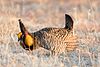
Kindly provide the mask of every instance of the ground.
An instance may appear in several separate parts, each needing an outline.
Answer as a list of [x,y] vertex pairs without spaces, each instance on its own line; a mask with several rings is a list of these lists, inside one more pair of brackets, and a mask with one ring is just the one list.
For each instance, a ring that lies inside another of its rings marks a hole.
[[[0,67],[99,67],[100,65],[100,21],[100,12],[100,1],[98,0],[57,0],[26,0],[28,1],[20,0],[0,0]],[[33,51],[34,52],[30,53],[24,50],[19,44],[17,40],[17,36],[16,35],[20,30],[19,31],[18,19],[21,18],[26,27],[30,32],[34,32],[40,29],[47,27],[64,27],[64,23],[65,21],[64,14],[66,13],[68,14],[73,18],[74,22],[74,35],[77,35],[78,37],[78,44],[79,46],[75,51],[59,55],[60,56],[55,56],[49,55],[49,51],[47,51],[41,48]]]

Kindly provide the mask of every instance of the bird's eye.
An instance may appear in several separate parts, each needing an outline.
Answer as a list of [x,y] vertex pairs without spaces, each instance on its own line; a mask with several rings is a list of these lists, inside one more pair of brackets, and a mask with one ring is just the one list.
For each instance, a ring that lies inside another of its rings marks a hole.
[[19,39],[20,37],[21,39],[22,34],[20,31],[17,35]]

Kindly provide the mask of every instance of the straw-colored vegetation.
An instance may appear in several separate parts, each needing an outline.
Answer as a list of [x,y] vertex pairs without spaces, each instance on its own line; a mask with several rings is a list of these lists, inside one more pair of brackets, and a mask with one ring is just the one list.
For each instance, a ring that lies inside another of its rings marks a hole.
[[[100,7],[100,1],[98,0],[57,0],[43,0],[45,1],[39,0],[16,0],[0,0],[0,67],[99,67],[100,65],[100,18],[100,10],[99,5]],[[42,48],[40,48],[36,50],[33,51],[33,53],[30,53],[23,49],[18,43],[16,34],[20,32],[19,31],[18,19],[21,18],[26,27],[30,32],[34,32],[40,29],[47,27],[64,27],[64,19],[65,21],[64,15],[65,13],[70,14],[74,20],[74,35],[78,36],[78,43],[79,47],[74,51],[72,52],[68,52],[64,54],[62,54],[58,56],[54,56],[50,55],[50,52]]]

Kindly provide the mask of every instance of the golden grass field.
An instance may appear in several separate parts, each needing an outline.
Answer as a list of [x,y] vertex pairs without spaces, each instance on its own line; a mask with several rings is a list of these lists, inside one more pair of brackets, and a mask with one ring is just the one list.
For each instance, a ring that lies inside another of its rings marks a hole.
[[[100,67],[100,12],[100,1],[98,0],[0,0],[0,67]],[[30,32],[34,32],[46,27],[59,27],[63,28],[64,26],[65,19],[64,15],[65,13],[70,14],[74,21],[74,35],[78,36],[78,43],[79,47],[74,51],[59,55],[60,56],[55,56],[49,55],[49,51],[45,50],[41,48],[36,50],[34,50],[32,54],[29,53],[20,46],[17,40],[17,38],[16,34],[20,32],[19,28],[18,19],[21,18],[26,27]]]

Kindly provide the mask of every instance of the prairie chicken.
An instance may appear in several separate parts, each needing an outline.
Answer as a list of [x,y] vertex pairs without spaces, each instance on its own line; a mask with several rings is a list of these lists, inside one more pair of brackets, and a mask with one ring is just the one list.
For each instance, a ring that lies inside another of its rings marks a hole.
[[74,50],[77,46],[76,42],[77,40],[75,36],[73,34],[73,21],[71,17],[69,15],[65,14],[65,27],[63,28],[44,28],[40,30],[33,33],[29,33],[24,26],[21,20],[19,20],[19,23],[21,32],[19,33],[18,34],[18,40],[20,41],[20,45],[25,49],[27,50],[31,50],[31,51],[40,47],[44,47],[42,48],[49,50],[53,53],[61,53],[65,51],[66,49],[66,51],[70,51]]

